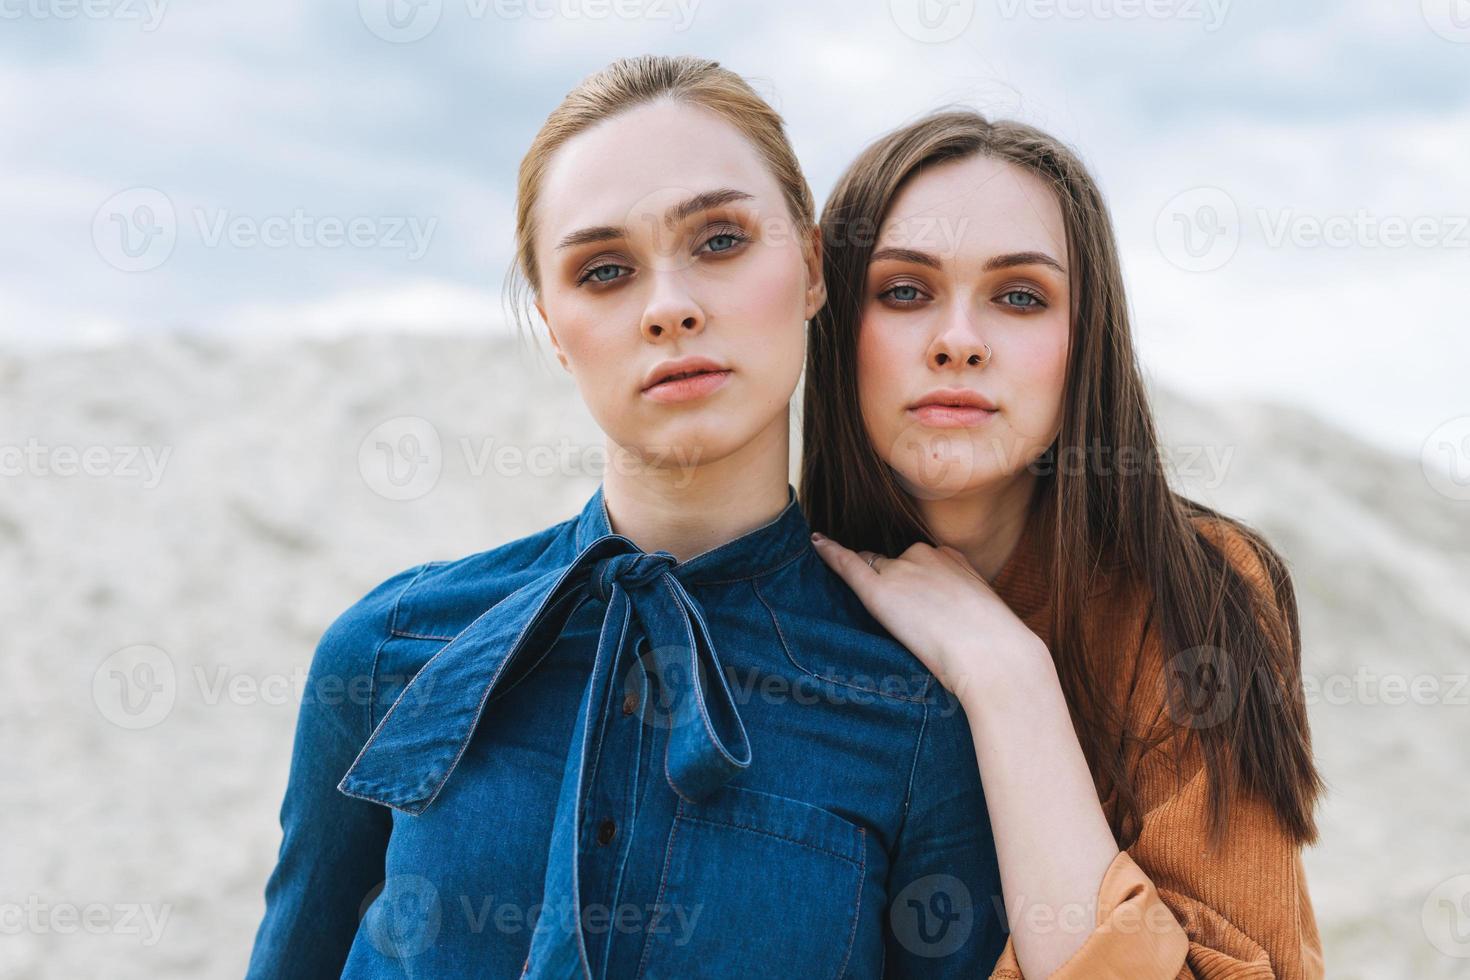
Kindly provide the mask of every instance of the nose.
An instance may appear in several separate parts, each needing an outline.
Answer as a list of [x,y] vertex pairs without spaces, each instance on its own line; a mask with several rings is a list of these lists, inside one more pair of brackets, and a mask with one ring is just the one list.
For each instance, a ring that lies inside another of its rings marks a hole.
[[692,336],[702,331],[705,321],[703,311],[684,285],[679,270],[652,271],[653,287],[642,318],[641,331],[646,340],[663,340],[671,336]]
[[929,362],[937,368],[958,364],[969,366],[982,366],[990,361],[991,347],[979,337],[976,325],[964,311],[959,311],[949,319],[935,337],[928,352]]

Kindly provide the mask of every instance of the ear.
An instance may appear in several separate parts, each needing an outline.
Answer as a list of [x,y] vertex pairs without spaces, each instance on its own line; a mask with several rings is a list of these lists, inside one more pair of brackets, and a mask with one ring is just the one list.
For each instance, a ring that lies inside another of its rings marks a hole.
[[543,323],[546,327],[558,360],[564,369],[570,373],[569,362],[546,316],[543,304],[539,298],[534,301],[535,308]]
[[805,246],[804,259],[806,267],[808,284],[807,291],[805,319],[811,319],[822,309],[827,299],[827,292],[822,269],[822,233],[820,227],[813,225]]

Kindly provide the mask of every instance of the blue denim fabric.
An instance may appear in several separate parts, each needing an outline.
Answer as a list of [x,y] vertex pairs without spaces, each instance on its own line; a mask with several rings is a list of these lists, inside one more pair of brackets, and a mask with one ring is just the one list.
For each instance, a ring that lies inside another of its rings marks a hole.
[[999,872],[965,713],[914,657],[887,634],[815,553],[794,492],[773,522],[685,562],[612,534],[600,487],[576,518],[484,553],[414,567],[389,578],[342,614],[321,638],[308,678],[281,817],[283,838],[250,964],[249,977],[603,977],[651,980],[694,977],[974,977],[988,975],[1005,943]]

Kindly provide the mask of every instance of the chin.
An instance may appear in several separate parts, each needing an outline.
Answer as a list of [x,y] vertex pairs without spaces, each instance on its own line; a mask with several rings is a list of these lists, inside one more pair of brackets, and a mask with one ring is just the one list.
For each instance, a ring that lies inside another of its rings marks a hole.
[[733,417],[730,412],[702,411],[693,416],[672,421],[651,431],[641,431],[636,438],[620,444],[639,455],[649,467],[667,469],[707,465],[729,456],[750,442],[757,430],[747,419]]
[[906,437],[895,440],[894,452],[885,455],[885,460],[908,493],[917,499],[930,500],[951,499],[981,488],[991,481],[999,470],[987,447],[976,444],[968,438],[951,436],[931,436],[915,438],[911,432]]

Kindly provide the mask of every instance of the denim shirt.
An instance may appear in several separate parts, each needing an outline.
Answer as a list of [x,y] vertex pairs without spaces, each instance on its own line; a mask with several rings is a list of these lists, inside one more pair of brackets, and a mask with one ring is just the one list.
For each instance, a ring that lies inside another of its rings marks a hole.
[[784,510],[768,524],[682,563],[612,533],[600,486],[578,516],[525,538],[459,560],[430,562],[393,575],[344,612],[320,639],[308,676],[280,818],[283,834],[250,964],[249,977],[539,977],[650,980],[695,977],[971,977],[988,975],[1006,941],[997,861],[967,720],[962,709],[913,655],[886,633],[815,553],[792,487]]

